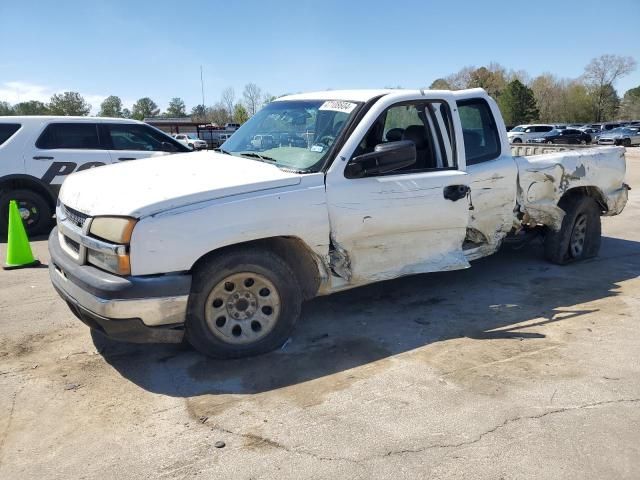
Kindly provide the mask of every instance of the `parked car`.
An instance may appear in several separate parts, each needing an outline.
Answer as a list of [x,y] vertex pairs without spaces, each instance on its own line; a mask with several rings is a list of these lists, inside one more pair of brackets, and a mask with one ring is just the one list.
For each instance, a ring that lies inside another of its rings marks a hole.
[[[620,214],[626,203],[625,160],[619,147],[514,157],[497,103],[481,89],[455,91],[395,90],[328,91],[282,97],[263,107],[216,152],[139,162],[71,175],[64,183],[57,212],[58,226],[49,237],[49,272],[54,287],[80,321],[118,340],[182,342],[184,338],[205,355],[226,358],[254,355],[278,348],[290,337],[304,300],[375,282],[420,273],[470,268],[470,262],[496,252],[510,233],[544,234],[544,253],[551,262],[562,264],[597,256],[600,244],[600,216]],[[312,146],[274,147],[264,153],[246,149],[257,136],[273,137],[284,130],[301,132],[304,126]]]
[[591,143],[591,136],[587,133],[583,131],[575,129],[562,129],[564,130],[554,129],[540,137],[534,138],[529,141],[532,143],[559,144],[578,144],[585,145]]
[[539,137],[543,134],[549,132],[555,128],[551,125],[547,124],[535,124],[533,125],[519,125],[507,133],[507,137],[511,143],[525,143],[534,138]]
[[635,145],[640,145],[640,128],[624,127],[620,127],[602,134],[598,140],[598,145],[621,145],[627,147]]
[[189,152],[188,148],[158,129],[136,120],[91,117],[21,116],[0,117],[0,237],[7,233],[9,200],[16,200],[29,235],[44,233],[50,229],[57,196],[62,183],[69,174],[102,165],[179,152]]
[[189,148],[193,150],[202,150],[207,149],[207,142],[199,138],[193,134],[174,134],[173,136],[176,140]]
[[229,130],[234,131],[238,129],[241,125],[238,123],[226,123],[225,126],[225,130]]

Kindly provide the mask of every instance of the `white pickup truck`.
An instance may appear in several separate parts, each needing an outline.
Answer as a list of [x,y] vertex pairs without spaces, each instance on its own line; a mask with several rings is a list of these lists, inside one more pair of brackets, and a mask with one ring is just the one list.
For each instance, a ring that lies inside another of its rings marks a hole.
[[[506,239],[538,233],[544,236],[545,255],[559,265],[597,255],[600,244],[600,216],[620,214],[627,201],[624,148],[605,147],[514,158],[497,104],[482,89],[460,91],[388,90],[331,91],[287,96],[270,103],[247,122],[216,152],[203,152],[130,162],[72,174],[63,183],[56,212],[58,222],[49,239],[51,282],[82,322],[116,339],[140,342],[180,342],[184,338],[206,355],[225,358],[247,356],[272,350],[287,340],[298,317],[304,300],[365,284],[412,274],[469,268],[471,261],[494,253]],[[275,141],[265,146],[251,141],[258,135],[271,136]]]

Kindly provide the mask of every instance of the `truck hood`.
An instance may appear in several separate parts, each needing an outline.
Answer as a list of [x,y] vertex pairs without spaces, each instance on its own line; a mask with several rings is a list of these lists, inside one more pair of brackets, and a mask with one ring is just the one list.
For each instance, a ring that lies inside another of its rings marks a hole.
[[72,174],[64,181],[59,196],[61,202],[70,207],[90,216],[105,215],[131,216],[138,218],[195,203],[224,197],[299,184],[301,180],[300,175],[286,172],[273,165],[251,159],[204,151],[205,152],[177,154],[99,167]]

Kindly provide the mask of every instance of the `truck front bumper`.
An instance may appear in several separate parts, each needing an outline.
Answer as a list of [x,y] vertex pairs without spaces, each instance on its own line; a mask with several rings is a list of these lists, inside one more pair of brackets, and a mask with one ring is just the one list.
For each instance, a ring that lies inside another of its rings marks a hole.
[[187,304],[191,283],[191,276],[187,274],[178,274],[151,276],[137,276],[121,277],[98,269],[90,265],[79,265],[64,252],[60,246],[57,228],[49,236],[49,249],[51,257],[49,272],[52,283],[57,292],[67,303],[71,310],[83,323],[113,339],[137,343],[180,343],[183,338]]

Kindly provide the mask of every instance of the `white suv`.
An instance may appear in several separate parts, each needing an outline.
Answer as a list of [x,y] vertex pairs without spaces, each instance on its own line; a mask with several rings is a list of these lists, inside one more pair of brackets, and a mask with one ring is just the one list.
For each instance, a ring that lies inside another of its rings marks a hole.
[[71,173],[102,165],[177,152],[186,152],[190,150],[161,131],[144,123],[133,120],[110,118],[80,117],[25,116],[0,117],[0,236],[6,236],[8,221],[8,205],[10,200],[16,200],[29,235],[44,233],[52,226],[52,218],[58,193],[64,179]]
[[207,149],[207,145],[206,141],[202,140],[196,136],[192,134],[174,134],[173,138],[179,142],[193,150],[202,150]]
[[528,143],[531,139],[539,137],[548,132],[554,129],[554,125],[544,124],[533,124],[529,125],[520,125],[515,127],[506,134],[511,143]]

